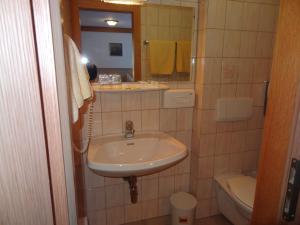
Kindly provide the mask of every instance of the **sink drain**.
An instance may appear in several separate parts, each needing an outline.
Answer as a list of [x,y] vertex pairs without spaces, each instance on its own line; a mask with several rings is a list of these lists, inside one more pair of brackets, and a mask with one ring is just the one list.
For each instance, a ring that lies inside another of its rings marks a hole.
[[131,199],[131,203],[137,203],[138,198],[137,181],[137,177],[135,176],[131,176],[127,177],[124,177],[123,179],[128,182],[129,186]]

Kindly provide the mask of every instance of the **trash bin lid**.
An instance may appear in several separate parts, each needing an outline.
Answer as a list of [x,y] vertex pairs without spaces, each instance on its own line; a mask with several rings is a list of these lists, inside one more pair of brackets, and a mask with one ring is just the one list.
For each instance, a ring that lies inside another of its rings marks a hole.
[[188,193],[184,192],[178,192],[174,194],[170,197],[170,202],[175,208],[185,210],[191,210],[195,208],[197,204],[197,201],[194,196]]

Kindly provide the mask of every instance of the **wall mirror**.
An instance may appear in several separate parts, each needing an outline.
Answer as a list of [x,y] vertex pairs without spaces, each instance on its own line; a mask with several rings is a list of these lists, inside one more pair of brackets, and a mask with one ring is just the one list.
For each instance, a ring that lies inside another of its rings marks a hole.
[[193,80],[194,74],[194,58],[196,50],[196,46],[197,34],[196,30],[197,12],[197,3],[189,2],[179,5],[167,3],[152,3],[148,2],[142,5],[129,5],[113,4],[96,1],[79,1],[73,16],[73,31],[72,36],[79,47],[83,56],[83,61],[88,64],[90,74],[96,74],[96,78],[100,74],[119,74],[123,82],[129,82],[142,80],[171,81],[188,81]]

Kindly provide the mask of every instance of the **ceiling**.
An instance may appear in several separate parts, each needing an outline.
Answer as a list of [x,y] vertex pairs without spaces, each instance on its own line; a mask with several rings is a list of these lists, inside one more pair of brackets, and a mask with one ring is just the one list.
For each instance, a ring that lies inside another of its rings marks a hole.
[[121,28],[132,28],[132,17],[131,13],[124,13],[110,12],[98,11],[84,10],[80,10],[80,18],[81,26],[86,26],[105,27],[110,27],[106,24],[105,20],[112,19],[117,20],[120,22],[114,27]]

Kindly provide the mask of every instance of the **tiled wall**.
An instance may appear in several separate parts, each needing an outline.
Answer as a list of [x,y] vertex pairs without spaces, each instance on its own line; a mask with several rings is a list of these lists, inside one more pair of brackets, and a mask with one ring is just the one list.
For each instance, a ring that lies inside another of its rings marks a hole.
[[[241,1],[223,0],[202,0],[199,6],[200,21],[199,25],[197,69],[195,86],[197,99],[194,115],[192,145],[191,174],[191,192],[196,195],[198,200],[197,213],[197,218],[205,217],[218,213],[214,189],[213,176],[229,172],[248,172],[257,169],[258,155],[261,143],[263,123],[264,81],[269,78],[278,7],[278,0],[245,0]],[[222,97],[252,97],[254,101],[254,115],[248,120],[237,122],[215,122],[216,100]]]
[[[159,173],[138,178],[138,186],[139,198],[137,204],[131,204],[130,200],[128,184],[121,179],[115,178],[106,178],[96,175],[87,168],[83,159],[77,166],[77,175],[84,177],[83,183],[76,184],[81,188],[82,198],[80,202],[84,208],[89,219],[91,225],[115,225],[169,214],[170,209],[169,200],[169,196],[173,193],[179,191],[189,191],[190,156],[180,163],[170,168]],[[190,148],[191,144],[193,108],[167,109],[160,108],[160,91],[148,91],[146,92],[120,93],[96,93],[94,105],[94,113],[93,134],[94,138],[104,135],[119,134],[123,133],[125,121],[131,119],[134,123],[134,128],[136,132],[143,131],[162,131],[168,133],[184,143]],[[78,137],[78,141],[84,141],[87,137],[87,124],[88,114],[84,109],[82,112],[82,119],[77,126],[81,129]],[[193,88],[193,83],[178,83],[174,82],[169,84],[174,88]],[[79,174],[82,169],[83,174]],[[85,202],[85,206],[81,203]]]
[[197,35],[193,30],[195,14],[197,12],[197,8],[191,7],[174,6],[166,5],[150,4],[146,4],[141,7],[141,20],[142,58],[142,80],[190,80],[190,73],[176,73],[175,71],[170,75],[154,75],[150,73],[149,66],[149,45],[145,45],[144,42],[146,40],[174,40],[172,41],[183,40],[192,41],[192,34]]

